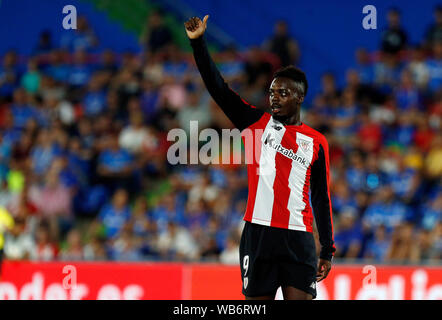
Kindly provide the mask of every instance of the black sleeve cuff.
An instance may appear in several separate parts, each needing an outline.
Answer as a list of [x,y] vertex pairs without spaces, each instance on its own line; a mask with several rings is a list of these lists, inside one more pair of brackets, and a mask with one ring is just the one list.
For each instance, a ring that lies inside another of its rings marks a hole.
[[320,252],[320,259],[322,259],[330,261],[332,260],[334,251],[335,251],[334,248],[328,249],[330,248],[322,248]]
[[191,46],[193,47],[203,45],[204,43],[204,35],[201,36],[197,38],[193,39],[191,39],[189,38]]

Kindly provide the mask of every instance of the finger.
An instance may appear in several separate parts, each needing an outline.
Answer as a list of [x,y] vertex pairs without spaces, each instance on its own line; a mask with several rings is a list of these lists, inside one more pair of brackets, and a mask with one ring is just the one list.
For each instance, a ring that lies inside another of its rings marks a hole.
[[188,31],[192,31],[194,30],[193,23],[191,19],[189,19],[186,23],[186,28]]
[[323,280],[327,277],[329,272],[327,271],[326,270],[318,280],[317,282],[319,282]]
[[196,29],[198,28],[200,23],[200,19],[197,17],[193,17],[193,24],[195,29]]
[[193,19],[194,19],[193,17],[189,19],[188,22],[189,30],[193,31],[194,27],[194,23]]
[[207,25],[207,21],[209,17],[209,15],[206,15],[203,19],[203,25],[205,29]]
[[318,271],[317,278],[317,282],[319,282],[326,278],[331,269],[331,268],[324,266],[325,268],[319,272]]

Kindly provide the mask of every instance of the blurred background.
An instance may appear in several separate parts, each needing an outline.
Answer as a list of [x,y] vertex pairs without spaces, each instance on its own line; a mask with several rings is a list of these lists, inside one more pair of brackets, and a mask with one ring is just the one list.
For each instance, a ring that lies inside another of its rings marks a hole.
[[[376,29],[366,30],[362,26],[364,1],[342,1],[339,5],[322,0],[312,2],[284,1],[270,4],[266,1],[198,0],[39,0],[0,0],[0,248],[4,259],[0,279],[17,284],[16,296],[0,288],[0,298],[20,297],[20,285],[29,282],[36,269],[51,278],[46,262],[59,262],[58,266],[81,261],[96,262],[102,269],[109,265],[102,262],[138,262],[167,267],[179,263],[182,284],[176,296],[139,296],[145,298],[204,298],[214,296],[192,295],[186,275],[187,266],[199,266],[209,283],[217,271],[206,271],[205,266],[223,267],[233,281],[234,297],[241,298],[238,249],[247,197],[247,175],[245,165],[170,165],[166,158],[168,146],[167,133],[175,127],[189,131],[189,121],[197,119],[199,128],[234,128],[208,94],[196,68],[183,24],[188,17],[210,15],[206,37],[213,57],[227,82],[242,98],[263,109],[267,108],[267,90],[275,70],[292,63],[307,72],[309,91],[302,110],[302,121],[325,134],[330,144],[331,188],[336,248],[336,270],[351,274],[350,266],[412,266],[403,275],[408,282],[414,270],[429,270],[436,275],[425,280],[440,286],[442,254],[442,4],[435,1],[371,1],[376,9]],[[62,26],[64,5],[74,5],[77,12],[77,30],[65,30]],[[16,271],[30,268],[29,279]],[[354,285],[347,298],[357,298]],[[324,290],[323,298],[339,298]],[[442,298],[441,290],[434,290],[432,297]],[[328,286],[329,292],[336,277],[331,274]],[[407,291],[402,298],[420,297]],[[35,269],[18,261],[33,261]]]

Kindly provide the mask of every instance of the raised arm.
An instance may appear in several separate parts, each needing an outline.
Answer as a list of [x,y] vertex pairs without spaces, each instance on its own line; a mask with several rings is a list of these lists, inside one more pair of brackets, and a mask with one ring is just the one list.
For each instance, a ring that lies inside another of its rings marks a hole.
[[207,27],[207,20],[209,16],[207,14],[202,22],[198,17],[193,17],[184,23],[186,31],[193,49],[194,57],[199,71],[205,84],[207,89],[214,100],[236,127],[241,130],[246,128],[257,121],[263,116],[264,112],[251,105],[242,99],[238,94],[231,90],[220,74],[208,51],[203,35]]
[[319,267],[318,270],[318,281],[320,281],[326,277],[331,267],[331,262],[335,249],[333,238],[332,216],[332,212],[329,185],[329,155],[328,144],[324,137],[319,146],[318,156],[312,166],[311,173],[311,200],[315,219],[318,231],[321,246]]

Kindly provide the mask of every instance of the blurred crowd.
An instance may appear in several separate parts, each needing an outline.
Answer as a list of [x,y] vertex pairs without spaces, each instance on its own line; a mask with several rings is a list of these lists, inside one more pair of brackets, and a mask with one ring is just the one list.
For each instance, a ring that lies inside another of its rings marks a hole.
[[[191,54],[179,49],[159,10],[151,14],[142,40],[143,50],[141,54],[130,52],[118,54],[109,50],[97,50],[99,40],[85,17],[78,17],[78,29],[54,44],[50,32],[42,32],[32,55],[26,58],[13,51],[5,53],[0,69],[0,246],[6,259],[58,260],[179,261],[212,261],[237,264],[239,260],[239,242],[247,199],[247,173],[244,165],[169,165],[166,156],[169,145],[167,134],[172,128],[182,128],[189,132],[189,121],[197,120],[199,130],[209,128],[234,128],[205,90]],[[353,68],[325,73],[321,80],[321,90],[302,109],[303,122],[325,134],[330,144],[332,200],[337,258],[372,259],[377,262],[413,263],[442,262],[442,122],[442,8],[435,8],[434,18],[420,44],[409,44],[397,9],[390,10],[378,52],[357,49]],[[225,79],[244,99],[261,108],[268,106],[268,88],[273,72],[283,65],[299,63],[302,53],[286,22],[278,21],[272,37],[260,45],[240,53],[233,45],[213,54]],[[337,86],[336,77],[344,72],[347,83]]]

